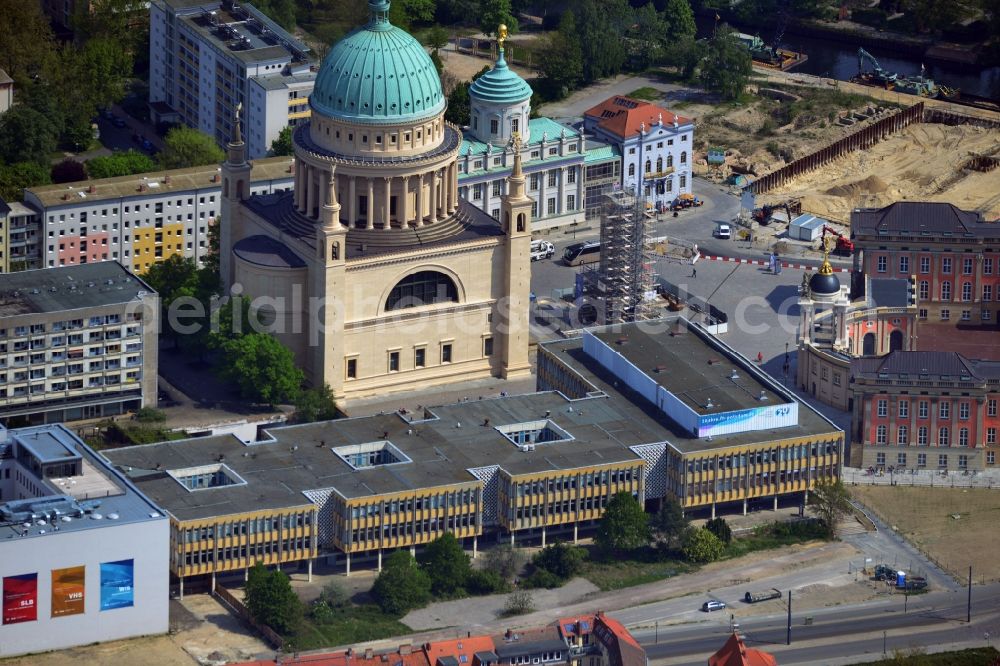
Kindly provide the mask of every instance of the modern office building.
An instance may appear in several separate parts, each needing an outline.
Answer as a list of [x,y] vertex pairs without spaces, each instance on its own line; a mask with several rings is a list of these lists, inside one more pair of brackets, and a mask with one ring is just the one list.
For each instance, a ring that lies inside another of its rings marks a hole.
[[42,267],[40,258],[42,241],[41,217],[38,211],[19,202],[6,203],[0,198],[0,272],[4,273]]
[[[581,338],[545,343],[539,347],[539,393],[469,401],[426,409],[420,414],[388,414],[268,429],[263,440],[247,444],[230,435],[108,450],[104,455],[171,516],[170,571],[179,578],[243,572],[255,562],[296,566],[322,556],[342,561],[350,572],[352,558],[369,557],[381,564],[382,554],[401,547],[414,549],[450,531],[475,553],[483,537],[492,542],[528,535],[545,539],[554,531],[577,538],[580,528],[592,528],[615,493],[630,492],[653,510],[664,497],[676,497],[687,510],[746,509],[755,502],[769,508],[783,501],[802,503],[815,482],[839,477],[843,433],[748,361],[694,324],[677,317],[610,330],[587,331]],[[177,479],[199,469],[201,489],[194,495]]]
[[619,621],[599,611],[593,614],[564,618],[546,626],[506,631],[502,634],[469,636],[460,639],[432,641],[420,645],[404,644],[393,650],[355,649],[326,654],[316,653],[305,656],[283,656],[279,659],[244,662],[241,666],[376,666],[388,663],[398,666],[511,666],[519,664],[540,664],[546,666],[647,666],[648,661],[644,649]]
[[527,192],[532,201],[533,231],[583,223],[585,218],[599,215],[599,197],[612,189],[620,172],[620,153],[608,144],[585,138],[580,132],[545,118],[530,118],[531,87],[506,65],[502,42],[493,69],[480,76],[470,88],[471,125],[464,128],[458,163],[459,196],[496,219],[500,220],[501,200],[507,192],[507,181],[511,173],[514,157],[513,134],[517,132],[520,142],[519,152],[528,184]]
[[906,201],[895,203],[880,209],[855,209],[851,215],[851,237],[855,245],[852,297],[860,297],[865,295],[865,277],[916,278],[918,317],[920,321],[950,324],[958,328],[981,327],[997,327],[1000,319],[1000,224],[986,219],[978,212],[962,210],[948,203]]
[[935,351],[896,351],[883,358],[859,358],[851,362],[853,403],[852,416],[852,465],[861,467],[963,471],[991,469],[997,465],[1000,391],[1000,362],[968,359],[955,352]]
[[250,4],[231,0],[152,0],[150,4],[150,109],[154,122],[166,121],[181,122],[212,136],[223,148],[233,133],[233,120],[242,108],[249,157],[263,157],[282,128],[296,125],[310,117],[308,98],[315,80],[314,62],[307,47]]
[[292,351],[313,385],[328,384],[338,401],[489,376],[515,377],[529,375],[528,346],[531,210],[520,154],[516,153],[498,221],[458,196],[458,156],[462,133],[444,119],[446,100],[434,65],[421,43],[388,21],[388,1],[372,0],[370,23],[333,45],[321,68],[310,101],[313,116],[294,131],[295,191],[255,196],[248,185],[250,172],[245,143],[238,127],[222,169],[223,195],[220,262],[224,286],[240,284],[245,293],[268,299],[274,310],[272,331]]
[[0,421],[8,425],[66,422],[122,414],[157,402],[157,342],[160,305],[155,291],[115,261],[69,267],[23,271],[5,275],[0,283]]
[[694,122],[649,102],[616,95],[586,111],[584,117],[584,129],[597,139],[615,145],[621,156],[620,187],[645,197],[659,208],[667,207],[678,195],[691,193]]
[[168,632],[169,577],[167,567],[169,529],[167,516],[127,480],[61,424],[8,430],[0,426],[0,584],[2,588],[2,621],[0,625],[0,657],[48,651],[138,636]]
[[[105,261],[119,261],[136,274],[142,274],[154,263],[176,254],[193,259],[199,264],[209,251],[209,227],[215,223],[221,211],[221,169],[217,166],[203,166],[118,177],[27,188],[25,192],[25,205],[38,216],[36,222],[23,215],[14,227],[24,226],[23,235],[11,234],[10,253],[23,251],[28,267],[58,267]],[[254,194],[268,194],[291,189],[293,182],[292,158],[287,157],[257,159],[250,167],[249,191]]]

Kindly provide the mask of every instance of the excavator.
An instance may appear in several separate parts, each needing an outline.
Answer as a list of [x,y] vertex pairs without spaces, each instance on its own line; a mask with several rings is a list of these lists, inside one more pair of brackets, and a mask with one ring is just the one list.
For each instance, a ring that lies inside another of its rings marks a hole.
[[[891,91],[894,87],[898,76],[896,73],[885,71],[880,65],[876,58],[863,48],[858,48],[858,73],[857,77],[860,82],[870,85],[881,87]],[[866,60],[870,61],[873,69],[869,72],[864,71],[864,64]]]
[[849,256],[853,254],[854,250],[854,243],[847,237],[828,226],[824,225],[822,229],[822,246],[826,248],[826,237],[829,235],[835,237],[835,245],[834,252]]
[[784,209],[787,216],[786,222],[790,222],[794,217],[788,202],[776,204],[766,204],[761,207],[754,210],[752,214],[753,220],[762,226],[768,226],[773,220],[773,215],[776,210]]

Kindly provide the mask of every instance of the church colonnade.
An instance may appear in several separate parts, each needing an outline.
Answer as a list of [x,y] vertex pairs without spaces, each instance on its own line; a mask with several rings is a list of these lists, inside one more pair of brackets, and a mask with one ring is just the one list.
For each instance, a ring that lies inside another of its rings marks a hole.
[[358,175],[328,167],[319,167],[299,159],[295,163],[294,193],[296,211],[318,221],[321,207],[325,205],[331,174],[336,178],[336,197],[341,206],[340,222],[352,228],[373,229],[420,227],[450,217],[458,207],[458,167],[455,161],[412,174],[385,176]]

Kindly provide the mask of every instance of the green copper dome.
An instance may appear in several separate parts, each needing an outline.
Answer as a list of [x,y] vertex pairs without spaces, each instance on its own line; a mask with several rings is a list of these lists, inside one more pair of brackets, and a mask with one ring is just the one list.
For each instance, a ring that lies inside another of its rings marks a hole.
[[386,0],[370,0],[371,19],[367,25],[356,30],[334,45],[322,63],[310,99],[310,105],[315,112],[324,116],[365,123],[404,123],[421,120],[442,113],[446,104],[439,77],[432,61],[420,43],[409,34],[389,23],[388,14],[390,3]]
[[525,80],[507,66],[504,56],[504,51],[501,47],[494,67],[475,81],[469,89],[469,94],[473,99],[489,103],[504,104],[514,104],[529,100],[532,94],[532,89]]

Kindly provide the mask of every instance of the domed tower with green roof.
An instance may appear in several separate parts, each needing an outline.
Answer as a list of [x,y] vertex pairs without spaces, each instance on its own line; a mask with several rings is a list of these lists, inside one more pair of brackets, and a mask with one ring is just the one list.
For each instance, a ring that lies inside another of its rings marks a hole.
[[469,132],[481,141],[495,145],[507,145],[515,132],[520,134],[521,142],[526,145],[530,140],[530,102],[533,91],[525,80],[507,66],[504,45],[507,35],[507,27],[501,24],[498,31],[498,57],[493,68],[484,74],[473,83],[469,90],[471,113]]
[[[509,280],[511,273],[526,274],[529,207],[517,234],[507,232],[497,219],[459,197],[458,180],[462,130],[445,120],[446,101],[434,63],[420,42],[388,21],[389,1],[369,0],[370,21],[333,45],[319,69],[310,99],[311,118],[294,128],[293,190],[254,195],[239,183],[247,171],[240,137],[234,137],[228,161],[222,167],[224,198],[221,219],[226,256],[220,259],[225,287],[271,300],[274,310],[274,333],[295,355],[313,386],[329,385],[337,401],[493,376],[526,376],[528,280]],[[527,129],[526,101],[523,125]]]

